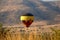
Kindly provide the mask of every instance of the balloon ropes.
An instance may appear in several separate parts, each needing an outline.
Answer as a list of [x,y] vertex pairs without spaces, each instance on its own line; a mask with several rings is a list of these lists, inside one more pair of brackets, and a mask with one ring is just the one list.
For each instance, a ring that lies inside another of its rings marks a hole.
[[26,24],[26,27],[29,27],[32,23],[34,21],[34,17],[31,13],[27,13],[22,15],[21,14],[20,19],[25,26]]

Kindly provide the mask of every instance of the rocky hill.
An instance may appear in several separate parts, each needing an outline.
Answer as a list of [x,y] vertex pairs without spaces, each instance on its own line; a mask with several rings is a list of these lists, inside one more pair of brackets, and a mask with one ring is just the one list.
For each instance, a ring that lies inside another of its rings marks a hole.
[[48,22],[46,23],[50,25],[51,24],[55,24],[60,23],[60,1],[56,1],[46,2],[38,0],[0,0],[0,22],[4,24],[5,25],[10,25],[19,24],[20,23],[19,16],[20,18],[21,14],[26,13],[28,12],[33,14],[35,17],[35,21],[40,21],[44,23],[44,21]]

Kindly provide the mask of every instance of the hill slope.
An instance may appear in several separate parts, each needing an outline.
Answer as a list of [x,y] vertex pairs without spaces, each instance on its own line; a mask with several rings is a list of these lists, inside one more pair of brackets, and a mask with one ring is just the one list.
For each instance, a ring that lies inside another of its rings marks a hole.
[[21,14],[29,12],[33,14],[35,16],[35,20],[38,21],[39,20],[43,20],[44,22],[44,20],[48,22],[48,24],[51,24],[60,23],[60,2],[59,1],[53,2],[46,2],[38,0],[0,0],[0,22],[1,22],[8,25],[9,23],[9,25],[12,24],[10,25],[17,24],[20,22],[19,18],[21,15]]

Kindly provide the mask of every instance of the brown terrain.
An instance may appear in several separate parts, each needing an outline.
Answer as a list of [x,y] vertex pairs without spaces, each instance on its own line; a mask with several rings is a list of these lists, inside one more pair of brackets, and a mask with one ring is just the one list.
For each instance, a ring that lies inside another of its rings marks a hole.
[[[36,27],[36,30],[39,29],[40,26],[42,29],[46,28],[46,30],[50,30],[48,29],[47,28],[55,26],[59,26],[60,25],[60,1],[56,1],[46,2],[38,0],[0,0],[0,23],[4,24],[3,25],[3,27],[20,27],[24,28],[26,26],[23,24],[22,23],[19,18],[20,18],[21,15],[28,12],[33,14],[35,18],[34,21],[29,28],[33,29],[34,31]],[[60,28],[60,27],[59,27],[59,28]]]
[[5,25],[13,25],[21,23],[20,22],[20,21],[19,17],[23,14],[29,12],[33,14],[35,18],[34,20],[36,21],[40,21],[38,20],[42,21],[41,20],[46,21],[48,25],[55,24],[59,24],[60,22],[60,1],[58,1],[46,2],[38,0],[0,0],[0,22],[4,24]]
[[[35,40],[51,40],[49,39],[54,40],[60,40],[60,1],[54,1],[46,2],[38,0],[0,0],[0,24],[1,22],[3,24],[3,28],[5,28],[4,32],[3,30],[3,35],[0,31],[1,35],[5,36],[4,37],[0,36],[0,39],[2,40],[6,40],[4,39],[9,40],[33,40],[34,37],[34,39]],[[25,13],[29,13],[28,12],[33,14],[35,18],[34,21],[30,26],[31,27],[26,28],[24,24],[20,21],[20,16]],[[9,32],[6,32],[7,34],[8,35],[4,34],[5,30],[9,30]],[[50,34],[48,36],[48,32],[49,33],[54,33],[50,35]],[[30,32],[29,38],[28,39],[28,35]],[[38,33],[40,35],[38,36],[37,36]],[[45,34],[46,31],[47,34]],[[36,34],[36,36],[34,36],[35,34]],[[27,33],[28,33],[28,34],[24,34]],[[6,37],[5,39],[3,38]],[[43,34],[40,34],[41,33]],[[39,39],[40,38],[42,39]]]

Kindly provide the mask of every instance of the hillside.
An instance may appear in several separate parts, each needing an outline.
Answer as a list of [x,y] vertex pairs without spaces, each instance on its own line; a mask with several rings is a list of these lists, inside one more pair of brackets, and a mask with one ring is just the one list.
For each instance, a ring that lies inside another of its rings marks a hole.
[[46,21],[46,22],[48,25],[52,24],[56,24],[60,23],[60,1],[48,2],[46,2],[38,0],[0,0],[0,22],[4,24],[5,25],[10,25],[19,24],[20,22],[19,17],[24,13],[30,12],[31,13],[35,16],[35,21],[37,21],[41,22]]

